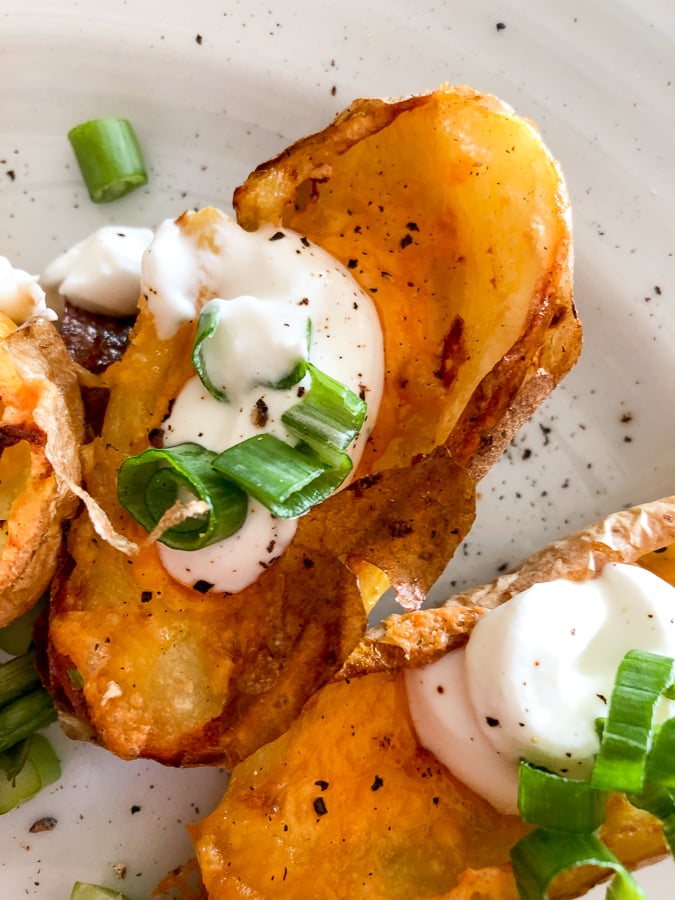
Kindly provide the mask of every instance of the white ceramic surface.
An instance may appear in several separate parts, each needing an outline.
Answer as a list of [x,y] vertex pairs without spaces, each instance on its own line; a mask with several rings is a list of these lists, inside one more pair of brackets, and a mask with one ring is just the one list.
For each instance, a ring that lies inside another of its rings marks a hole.
[[[433,88],[443,81],[466,84],[497,94],[537,122],[566,173],[575,211],[577,307],[585,326],[585,348],[580,364],[520,435],[483,484],[476,527],[432,596],[439,600],[453,585],[487,580],[545,542],[623,506],[675,491],[675,369],[672,358],[675,347],[675,6],[671,0],[442,0],[405,3],[400,0],[347,0],[334,4],[271,0],[259,6],[250,0],[105,0],[0,0],[0,254],[36,273],[63,248],[106,221],[152,225],[186,207],[213,203],[228,209],[232,189],[259,163],[299,136],[321,127],[355,96],[405,94]],[[216,802],[225,777],[213,771],[177,772],[146,763],[123,764],[101,751],[57,738],[65,765],[62,782],[0,820],[0,896],[66,899],[75,878],[107,883],[139,898],[190,851],[182,823],[197,818]],[[105,114],[130,117],[137,128],[150,170],[149,186],[109,207],[95,207],[87,199],[64,134],[75,123]],[[642,876],[652,898],[672,898],[675,873],[670,864],[646,870]],[[29,824],[47,814],[58,818],[54,831],[29,834]],[[127,877],[117,881],[113,866],[124,863]]]

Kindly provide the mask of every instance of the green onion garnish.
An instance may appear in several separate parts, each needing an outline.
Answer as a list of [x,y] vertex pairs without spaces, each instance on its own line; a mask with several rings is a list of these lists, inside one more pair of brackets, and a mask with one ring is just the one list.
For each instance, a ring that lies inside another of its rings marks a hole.
[[7,625],[0,629],[0,649],[12,656],[20,656],[27,652],[33,641],[33,630],[36,619],[46,609],[47,599],[46,594],[28,611]]
[[644,893],[621,863],[603,843],[595,833],[582,833],[576,834],[537,829],[520,840],[511,850],[511,859],[520,897],[524,900],[547,900],[549,887],[556,876],[567,870],[585,865],[614,870],[616,874],[610,886],[611,896],[623,900],[642,900]]
[[311,386],[301,400],[282,414],[282,421],[291,432],[312,448],[319,458],[332,465],[343,466],[340,451],[345,451],[358,435],[363,425],[368,404],[346,386],[317,369],[309,362],[307,368],[311,378]]
[[655,711],[663,693],[674,682],[675,664],[672,659],[641,651],[634,650],[628,652],[619,666],[602,735],[599,752],[595,762],[591,782],[597,789],[619,791],[625,793],[640,793],[644,782],[646,761],[653,740]]
[[40,679],[35,666],[35,652],[29,651],[22,655],[9,660],[0,666],[0,708],[15,700],[40,685]]
[[70,900],[128,900],[127,895],[113,889],[96,884],[81,882],[77,881],[74,885],[70,896]]
[[75,126],[67,133],[92,202],[100,203],[112,201],[147,183],[147,175],[138,142],[131,124],[125,119],[108,117],[91,120]]
[[33,732],[55,722],[57,715],[51,697],[41,685],[35,666],[34,652],[29,651],[0,665],[0,813],[4,813],[35,794],[44,786],[60,778],[60,763],[46,738]]
[[[206,303],[199,316],[192,354],[192,363],[204,387],[215,399],[226,402],[230,399],[224,385],[215,383],[209,371],[205,354],[209,342],[214,336],[219,327],[227,327],[221,320],[222,307],[234,301],[215,299]],[[306,358],[300,357],[293,363],[287,373],[275,382],[261,381],[260,385],[277,390],[283,390],[291,387],[298,383],[305,375],[308,365]],[[306,348],[308,351],[311,335],[311,320],[307,318],[305,327],[306,335]],[[231,321],[227,324],[232,327]]]
[[532,765],[521,759],[519,767],[518,804],[521,817],[525,822],[538,825],[544,828],[569,832],[592,832],[601,825],[605,818],[606,794],[593,788],[588,780],[577,780],[564,777]]
[[318,458],[309,447],[301,448],[293,447],[270,434],[265,433],[248,439],[226,450],[216,458],[214,465],[220,472],[265,506],[274,515],[281,518],[291,518],[301,516],[313,506],[321,502],[339,486],[351,469],[351,460],[346,456],[348,468],[332,468]]
[[269,434],[259,435],[233,446],[217,456],[213,464],[219,471],[261,502],[275,515],[283,518],[298,517],[325,499],[339,487],[352,470],[351,458],[345,451],[359,433],[365,419],[367,404],[348,388],[308,363],[307,368],[311,378],[311,386],[300,401],[282,414],[282,421],[289,431],[301,440],[294,447]]
[[219,475],[212,466],[216,454],[196,444],[187,443],[175,447],[161,449],[151,448],[136,456],[127,458],[120,468],[118,475],[118,495],[121,505],[149,532],[153,531],[165,513],[177,503],[196,499],[207,504],[208,511],[187,518],[178,525],[172,526],[162,533],[158,540],[175,549],[192,550],[202,548],[225,538],[237,531],[244,522],[247,509],[246,494],[232,482]]
[[663,723],[655,732],[651,749],[648,755],[645,772],[645,779],[647,783],[656,783],[666,788],[675,789],[675,719],[671,718]]
[[[0,767],[3,771],[0,775],[0,814],[7,812],[36,794],[43,788],[57,781],[61,775],[60,763],[49,741],[41,734],[33,734],[13,748],[0,755]],[[9,772],[5,765],[7,758],[17,757],[13,764],[14,770]]]

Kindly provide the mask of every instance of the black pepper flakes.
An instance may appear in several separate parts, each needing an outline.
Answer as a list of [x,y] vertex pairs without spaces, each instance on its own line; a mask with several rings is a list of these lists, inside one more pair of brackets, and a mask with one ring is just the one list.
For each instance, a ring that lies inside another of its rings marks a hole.
[[197,44],[201,46],[203,43],[203,36],[199,33],[195,36],[195,40]]
[[315,780],[314,784],[319,787],[322,792],[326,790],[329,786],[329,782],[326,781],[322,779],[320,779],[316,781]]
[[6,171],[6,175],[13,183],[16,179],[16,175],[15,171],[10,169]]
[[376,774],[373,782],[371,786],[371,791],[376,791],[383,787],[384,782],[380,776]]
[[147,603],[152,600],[153,592],[148,590],[141,591],[141,603]]
[[314,799],[313,803],[313,807],[315,812],[317,816],[321,816],[326,815],[328,811],[323,797],[319,796]]
[[506,29],[506,25],[504,22],[500,21],[498,22],[497,22],[495,27],[498,32],[504,31]]
[[489,727],[496,727],[500,726],[500,722],[499,719],[493,717],[487,716],[486,718],[486,722]]
[[133,805],[130,809],[131,814],[134,815],[140,812],[141,810],[141,806],[139,805]]
[[204,594],[206,593],[214,587],[214,585],[205,580],[200,579],[193,584],[193,589],[199,593]]
[[269,241],[272,242],[285,238],[285,233],[280,231],[276,231],[269,239]]
[[413,243],[413,239],[410,234],[406,234],[400,241],[399,244],[401,249],[404,249]]

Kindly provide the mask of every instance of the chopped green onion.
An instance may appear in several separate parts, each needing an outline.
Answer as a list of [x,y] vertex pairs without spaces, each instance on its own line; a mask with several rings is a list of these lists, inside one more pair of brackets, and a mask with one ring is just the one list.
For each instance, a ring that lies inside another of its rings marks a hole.
[[191,516],[181,523],[164,531],[159,540],[170,547],[187,550],[199,549],[229,536],[240,528],[246,516],[247,500],[245,493],[238,487],[218,474],[212,466],[216,454],[196,444],[187,443],[175,447],[160,449],[151,448],[136,456],[127,458],[120,468],[118,476],[118,498],[125,509],[149,532],[155,528],[164,514],[179,500],[197,499],[206,503],[210,509],[207,513]]
[[668,845],[671,854],[675,854],[675,791],[655,783],[647,783],[640,794],[631,794],[627,797],[633,805],[645,810],[662,822],[664,837]]
[[35,654],[31,651],[0,664],[0,709],[25,694],[40,684],[40,679],[35,666]]
[[67,133],[92,202],[100,203],[112,201],[147,183],[147,175],[138,142],[131,124],[125,119],[108,117],[88,121],[74,127]]
[[671,789],[675,788],[675,718],[671,718],[663,723],[655,732],[651,749],[646,762],[645,777],[646,782],[652,782]]
[[532,765],[521,759],[519,767],[518,804],[521,817],[527,823],[538,825],[547,829],[569,832],[591,832],[600,826],[605,819],[606,794],[591,787],[590,781],[570,779]]
[[342,482],[351,468],[351,461],[345,453],[348,470],[330,468],[308,449],[305,453],[302,448],[295,448],[266,432],[248,439],[230,448],[219,455],[213,465],[224,475],[261,503],[276,516],[282,518],[298,517],[331,494]]
[[549,887],[555,878],[564,871],[585,865],[614,870],[616,875],[612,883],[615,897],[624,900],[637,900],[646,896],[622,864],[609,850],[595,833],[582,833],[576,834],[537,829],[520,840],[511,850],[511,860],[521,900],[547,900]]
[[625,793],[639,793],[644,783],[646,762],[653,738],[655,710],[663,692],[674,682],[675,664],[671,659],[642,651],[634,650],[628,652],[619,666],[599,749],[591,779],[592,785],[598,789],[618,791]]
[[13,782],[17,777],[26,763],[28,756],[31,738],[27,737],[15,744],[0,754],[0,770],[8,781]]
[[[212,397],[220,401],[227,402],[229,398],[224,386],[215,384],[209,372],[205,357],[205,349],[208,343],[214,336],[221,322],[220,304],[229,302],[222,300],[214,300],[207,303],[201,311],[198,321],[192,353],[192,363],[203,385]],[[308,364],[306,358],[300,358],[292,366],[287,374],[276,382],[261,382],[265,386],[277,390],[283,390],[291,387],[299,382],[304,376],[307,370]],[[308,347],[311,333],[311,322],[308,317],[306,329]]]
[[34,732],[56,721],[57,716],[51,697],[44,688],[38,688],[6,705],[0,709],[0,754]]
[[311,378],[311,386],[300,401],[282,414],[282,421],[290,431],[310,446],[317,455],[332,465],[340,458],[336,451],[345,451],[359,434],[366,416],[367,404],[346,386],[317,369],[313,364],[309,363],[308,368]]
[[216,331],[220,320],[220,313],[218,307],[210,303],[200,312],[192,353],[192,363],[204,387],[214,398],[223,402],[228,400],[227,393],[222,389],[217,387],[210,378],[204,358],[204,348],[207,341],[212,338]]
[[0,814],[5,813],[36,794],[43,788],[57,781],[61,775],[60,763],[50,743],[43,735],[34,734],[0,756],[4,759],[14,751],[21,759],[16,771],[11,774],[5,770],[4,774],[0,774]]
[[33,640],[33,627],[36,620],[46,607],[47,599],[45,595],[38,603],[25,613],[7,625],[0,629],[0,649],[13,656],[20,656],[28,650]]
[[95,884],[77,881],[74,885],[70,896],[70,900],[128,900],[128,896],[118,891]]

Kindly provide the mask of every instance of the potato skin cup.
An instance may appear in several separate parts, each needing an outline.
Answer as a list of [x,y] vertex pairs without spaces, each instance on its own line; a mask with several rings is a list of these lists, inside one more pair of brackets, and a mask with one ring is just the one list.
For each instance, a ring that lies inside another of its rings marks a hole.
[[[339,258],[376,303],[385,339],[385,391],[375,427],[352,483],[302,518],[291,547],[248,588],[229,596],[200,592],[171,581],[151,545],[130,560],[99,539],[85,515],[75,523],[70,536],[71,569],[55,584],[50,619],[50,679],[64,711],[75,715],[98,741],[122,757],[148,756],[173,765],[234,764],[287,729],[312,693],[332,678],[366,631],[366,614],[389,585],[406,608],[418,607],[469,529],[474,515],[475,482],[578,357],[582,339],[572,300],[572,256],[568,201],[561,173],[534,129],[497,101],[464,89],[447,89],[401,102],[358,101],[322,132],[305,139],[254,172],[235,193],[236,216],[247,230],[264,221],[290,226]],[[184,325],[174,337],[161,341],[144,300],[124,358],[104,375],[112,392],[101,436],[85,449],[85,485],[119,532],[140,543],[144,537],[114,497],[115,476],[124,457],[145,449],[179,389],[192,374],[189,359],[195,323]],[[210,209],[178,217],[179,226],[206,243],[220,212]],[[400,178],[402,165],[411,172],[409,183]]]
[[[534,583],[564,577],[579,580],[590,578],[610,562],[635,563],[675,584],[675,496],[615,514],[534,554],[515,572],[449,599],[442,607],[392,616],[371,630],[347,662],[339,678],[316,694],[287,733],[235,768],[220,807],[191,830],[208,896],[215,899],[258,896],[291,898],[368,896],[374,900],[414,900],[422,896],[445,900],[517,900],[518,894],[509,863],[509,849],[528,829],[518,816],[502,815],[454,778],[448,769],[418,743],[408,708],[402,670],[430,663],[452,647],[464,643],[480,615]],[[601,829],[602,838],[629,869],[658,859],[667,854],[660,822],[616,794],[609,796],[607,818]],[[582,867],[559,876],[549,896],[569,899],[587,891],[603,875],[596,869]]]

